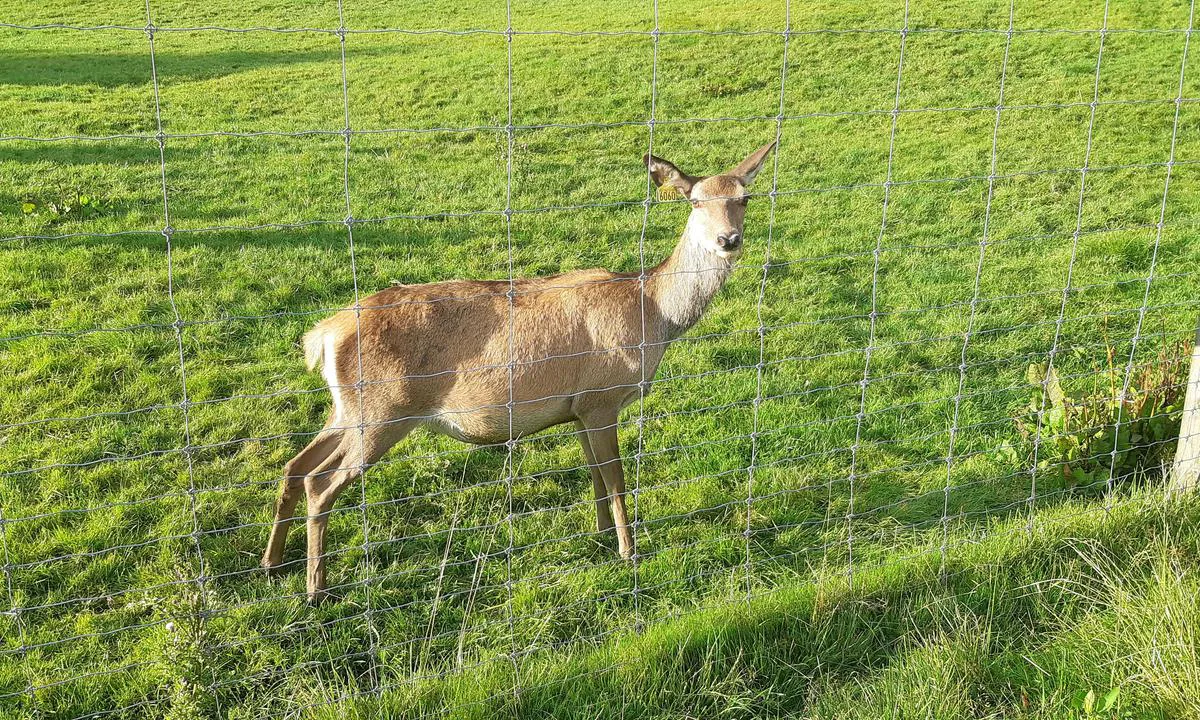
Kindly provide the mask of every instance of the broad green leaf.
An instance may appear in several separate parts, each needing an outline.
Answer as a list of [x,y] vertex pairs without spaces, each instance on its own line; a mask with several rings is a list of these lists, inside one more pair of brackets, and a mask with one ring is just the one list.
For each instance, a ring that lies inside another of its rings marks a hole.
[[1099,709],[1100,712],[1106,712],[1113,708],[1117,699],[1118,699],[1120,689],[1119,686],[1113,688],[1105,694],[1101,701]]

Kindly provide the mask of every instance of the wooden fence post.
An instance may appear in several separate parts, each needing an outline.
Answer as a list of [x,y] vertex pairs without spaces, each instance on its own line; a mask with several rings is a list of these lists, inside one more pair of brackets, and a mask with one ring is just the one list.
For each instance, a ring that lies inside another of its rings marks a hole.
[[1175,492],[1185,492],[1194,491],[1200,483],[1200,324],[1198,324],[1195,345],[1192,352],[1177,448],[1170,475],[1170,491]]

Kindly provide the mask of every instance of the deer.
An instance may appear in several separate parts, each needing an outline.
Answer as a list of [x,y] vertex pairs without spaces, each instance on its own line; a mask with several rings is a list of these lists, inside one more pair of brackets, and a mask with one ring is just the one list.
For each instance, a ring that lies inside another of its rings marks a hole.
[[413,285],[392,285],[317,323],[302,339],[307,369],[320,371],[334,402],[324,426],[285,466],[261,567],[273,576],[282,569],[287,535],[302,494],[307,500],[307,600],[313,604],[327,598],[325,540],[330,513],[340,493],[418,426],[472,445],[512,447],[517,439],[565,423],[574,423],[592,483],[598,533],[615,530],[619,555],[628,561],[635,556],[617,428],[618,414],[646,392],[670,343],[696,324],[730,275],[741,253],[749,188],[776,143],[770,141],[725,173],[706,177],[690,176],[668,161],[647,153],[642,160],[656,186],[673,188],[692,205],[683,233],[670,256],[648,271],[624,272],[591,269],[550,276],[498,281],[456,280]]

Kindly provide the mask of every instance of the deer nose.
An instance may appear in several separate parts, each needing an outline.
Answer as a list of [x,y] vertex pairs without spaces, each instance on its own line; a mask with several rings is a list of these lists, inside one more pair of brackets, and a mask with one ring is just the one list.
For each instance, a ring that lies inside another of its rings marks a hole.
[[742,239],[740,233],[732,232],[717,235],[717,245],[723,250],[736,250],[740,245]]

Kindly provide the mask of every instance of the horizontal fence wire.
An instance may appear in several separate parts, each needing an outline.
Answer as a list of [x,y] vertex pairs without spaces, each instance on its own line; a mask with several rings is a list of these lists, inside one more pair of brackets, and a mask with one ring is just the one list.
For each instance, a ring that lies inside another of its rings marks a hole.
[[[144,397],[116,392],[80,404],[72,396],[18,395],[13,417],[0,417],[0,551],[5,587],[0,642],[0,703],[48,717],[123,718],[188,711],[219,717],[294,717],[395,701],[402,715],[432,714],[520,706],[524,696],[632,671],[622,660],[546,673],[559,656],[598,651],[703,610],[736,602],[749,608],[808,583],[841,599],[878,569],[933,560],[948,583],[971,546],[1037,535],[1046,523],[1156,509],[1175,448],[1199,301],[1185,241],[1198,224],[1179,173],[1200,163],[1181,147],[1181,114],[1195,106],[1186,81],[1194,2],[1185,27],[1114,27],[1107,2],[1098,28],[1020,27],[1019,2],[1009,2],[1007,27],[932,27],[911,20],[907,1],[900,27],[804,28],[786,1],[782,28],[664,29],[654,0],[651,21],[626,30],[526,28],[510,2],[499,28],[349,27],[341,0],[335,27],[171,25],[145,1],[146,25],[0,22],[0,34],[44,33],[68,43],[78,33],[113,31],[115,43],[145,38],[154,123],[147,131],[30,135],[0,131],[0,145],[36,155],[57,143],[85,143],[83,153],[125,142],[152,148],[162,225],[94,232],[83,219],[56,232],[0,227],[0,252],[32,258],[103,240],[116,252],[151,248],[163,264],[166,314],[139,322],[4,311],[0,347],[17,365],[75,358],[113,337],[162,339],[171,357],[148,367],[163,392]],[[775,148],[754,188],[709,202],[749,199],[770,209],[746,222],[747,257],[730,269],[662,269],[650,246],[666,212],[681,220],[688,198],[659,196],[649,165],[644,196],[595,196],[580,204],[524,204],[516,160],[521,133],[632,129],[653,156],[663,136],[769,124]],[[161,102],[156,37],[185,33],[248,35],[319,34],[339,41],[341,127],[175,132],[171,108]],[[345,217],[194,226],[174,201],[172,144],[227,139],[340,138],[339,199]],[[493,38],[506,44],[505,113],[482,124],[370,127],[352,118],[355,42],[376,35]],[[282,233],[298,242],[309,229],[345,234],[346,297],[306,298],[260,312],[249,297],[220,298],[194,313],[180,293],[179,241],[221,234]],[[431,139],[494,133],[505,168],[503,204],[355,218],[356,141],[410,135]],[[513,45],[522,38],[645,38],[647,114],[588,122],[521,122]],[[755,38],[780,44],[777,113],[660,117],[661,42],[704,37]],[[391,301],[373,299],[357,232],[408,221],[435,234],[439,220],[494,220],[492,276]],[[519,255],[520,218],[591,210],[637,213],[636,269],[579,281],[568,275],[528,285]],[[896,38],[887,108],[789,112],[789,42],[875,36]],[[907,106],[908,42],[921,34],[1001,39],[996,104]],[[300,337],[302,326],[330,317],[353,327],[350,367],[309,379],[273,364],[247,392],[197,379],[233,364],[256,324]],[[791,184],[782,173],[809,120],[875,118],[890,124],[886,160],[870,181]],[[897,127],[905,116],[986,114],[991,130],[984,173],[914,177],[897,173]],[[492,333],[503,341],[499,355],[431,359],[414,372],[380,364],[378,324],[417,313],[495,308],[494,327],[447,327],[446,336]],[[1008,103],[1011,46],[1024,35],[1095,39],[1090,99]],[[624,294],[636,299],[637,333],[564,351],[522,348],[528,307]],[[1000,130],[1008,113],[1048,114],[1067,110],[1086,139],[1081,165],[1008,169]],[[345,451],[302,473],[295,534],[320,533],[324,596],[313,595],[314,562],[294,540],[268,580],[257,559],[291,484],[281,469],[286,456],[330,437],[345,437]],[[1121,35],[1181,45],[1171,97],[1101,93],[1107,43]],[[1106,108],[1174,108],[1163,159],[1097,165],[1096,115]],[[792,222],[789,198],[877,190],[877,228],[832,244],[810,245]],[[979,185],[978,228],[937,237],[895,231],[896,196],[969,183]],[[1073,218],[998,230],[1001,184],[1040,176],[1068,178]],[[700,326],[681,337],[657,336],[648,309],[652,282],[697,287],[717,274],[727,285]],[[367,408],[388,394],[481,378],[505,389],[496,397],[371,416]],[[1107,175],[1154,197],[1154,217],[1094,218],[1085,213],[1097,178]],[[506,431],[473,444],[413,437],[387,456],[373,457],[372,442],[422,425],[443,432],[479,417],[499,418]],[[957,256],[958,293],[891,298],[914,267]],[[522,381],[539,373],[595,369],[631,357],[633,373],[611,382],[582,378],[565,391],[523,392]],[[554,404],[569,406],[581,424],[522,433],[524,419]],[[603,507],[628,507],[631,548],[618,556],[617,529],[596,526]],[[470,699],[437,700],[437,684],[475,677],[495,680]],[[852,293],[826,302],[794,276],[851,283]],[[359,484],[338,503],[320,508],[321,482]],[[597,419],[580,411],[619,393],[625,412]],[[1033,272],[1040,252],[1064,263],[1049,281]],[[1141,238],[1118,269],[1109,255],[1125,237]],[[620,709],[633,708],[635,689],[622,682]],[[319,427],[330,394],[344,407]],[[611,436],[616,460],[593,455]]]
[[[1136,99],[1097,100],[1093,102],[1045,103],[984,106],[934,107],[815,112],[806,113],[712,118],[655,118],[653,125],[675,125],[724,123],[745,124],[760,122],[778,122],[825,118],[847,118],[938,113],[958,113],[1008,111],[1052,110],[1133,106],[1175,105],[1177,101],[1170,99],[1146,98]],[[102,142],[117,140],[157,141],[160,137],[165,140],[192,139],[218,137],[241,138],[267,137],[354,136],[405,134],[507,132],[508,126],[492,125],[448,126],[441,127],[317,129],[294,131],[263,130],[259,131],[210,131],[186,133],[127,133],[103,135],[63,135],[47,137],[0,135],[0,141],[21,141],[37,143],[68,141]],[[609,122],[512,124],[513,132],[551,129],[580,130],[610,129],[625,127],[651,127],[648,121],[629,120]],[[1200,98],[1180,98],[1178,104],[1200,103]],[[561,209],[572,209],[578,206],[565,206]]]
[[[176,27],[163,25],[154,27],[156,32],[194,32],[211,31],[235,33],[261,32],[347,34],[457,35],[534,36],[639,36],[651,38],[658,36],[786,36],[884,34],[933,34],[968,35],[973,34],[1024,35],[1028,34],[1049,35],[1074,35],[1078,36],[1131,34],[1152,35],[1186,35],[1191,33],[1191,28],[1115,28],[1105,27],[1093,29],[1053,28],[956,28],[924,27],[879,28],[839,28],[771,30],[766,29],[752,30],[654,29],[642,31],[636,30],[564,30],[474,29],[451,30],[445,29],[367,28],[282,28],[262,27],[234,28],[215,26]],[[0,23],[0,27],[16,30],[118,30],[143,33],[147,27],[114,24],[88,26],[54,23],[31,25]]]
[[[230,225],[195,228],[170,228],[173,235],[236,231],[291,230],[320,226],[331,227],[374,224],[399,221],[440,220],[486,216],[504,218],[510,215],[534,215],[543,213],[644,206],[645,200],[615,200],[615,201],[523,208],[519,207],[465,211],[412,214],[397,214],[371,218],[357,218],[349,217],[337,220],[312,220],[293,223],[267,223],[243,226]],[[1200,165],[1200,160],[1172,160],[1170,161],[1100,166],[1046,168],[1000,174],[890,180],[780,190],[767,193],[748,192],[745,197],[781,197],[897,187],[983,182],[991,180],[1006,180],[1062,174],[1099,174],[1124,170],[1149,170],[1172,167]],[[101,233],[76,232],[53,235],[17,235],[0,238],[0,244],[19,241],[39,240],[62,240],[85,237],[160,236],[163,230],[146,229]],[[680,204],[687,201],[666,199],[655,202]]]

